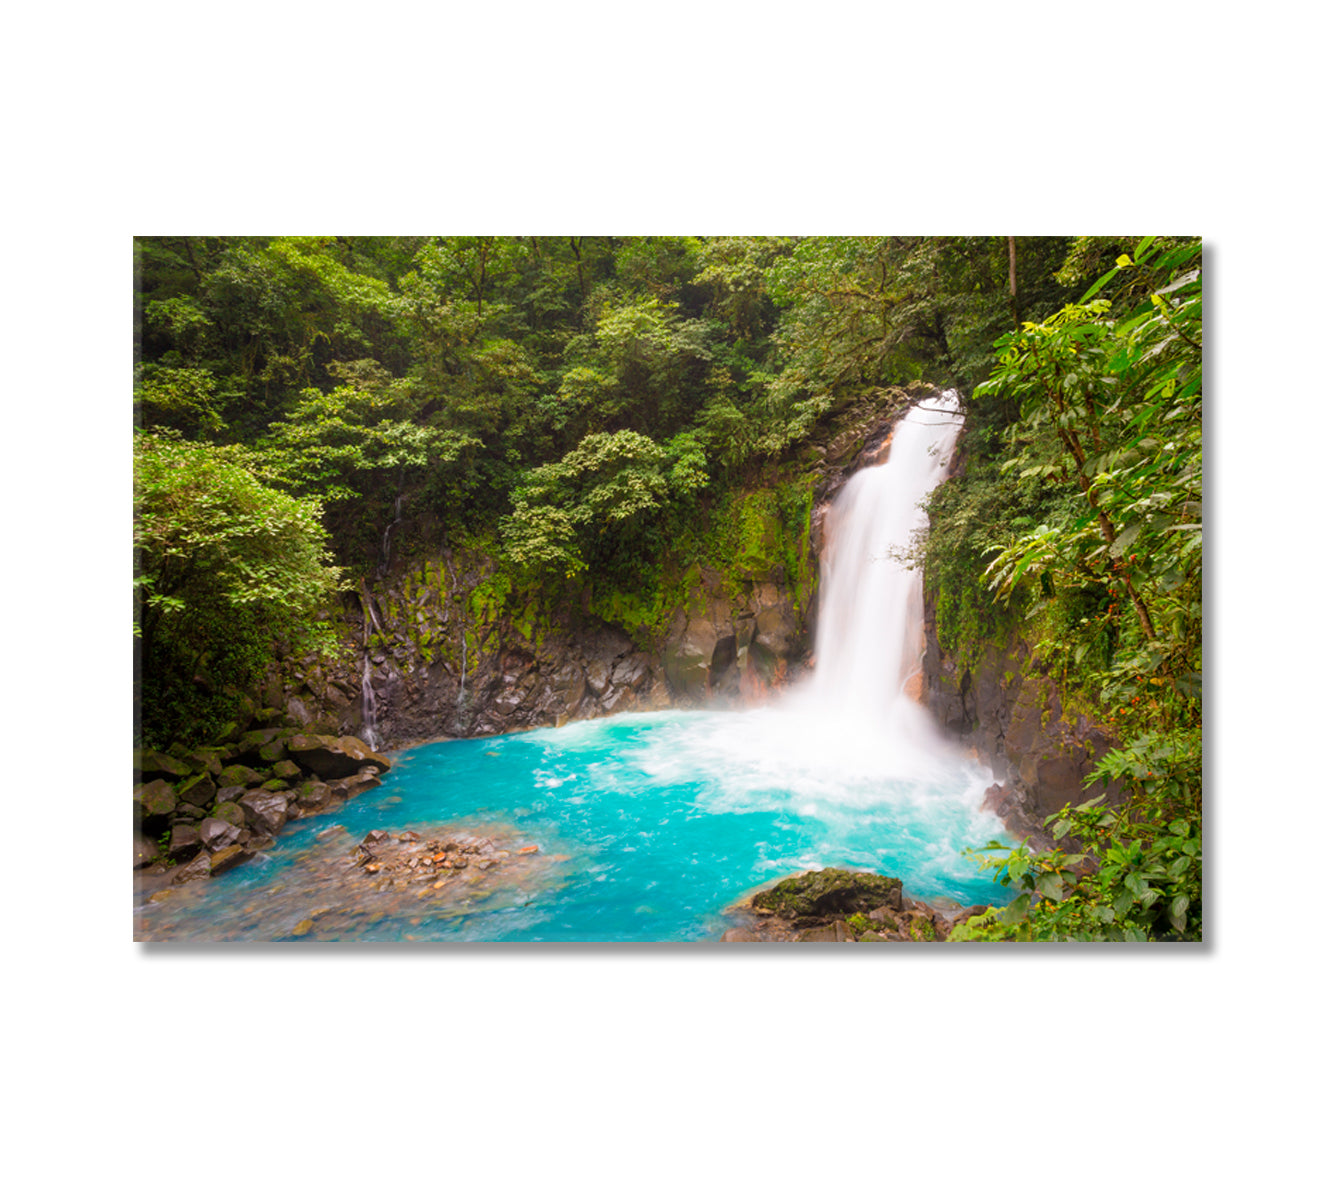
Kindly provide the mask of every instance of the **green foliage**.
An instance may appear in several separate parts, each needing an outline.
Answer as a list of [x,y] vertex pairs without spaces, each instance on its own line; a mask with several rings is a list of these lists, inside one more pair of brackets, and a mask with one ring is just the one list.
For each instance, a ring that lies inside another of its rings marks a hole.
[[[1000,476],[1064,489],[1065,503],[1046,505],[1042,518],[987,547],[983,576],[996,596],[1023,605],[1027,629],[1038,633],[1036,652],[1067,690],[1094,703],[1121,744],[1100,759],[1085,785],[1107,787],[1104,797],[1051,818],[1053,837],[1081,849],[1038,854],[1026,848],[984,861],[1019,894],[985,936],[1130,940],[1199,940],[1201,927],[1202,413],[1202,296],[1198,243],[1145,238],[1090,287],[1082,300],[1000,339],[997,369],[978,392],[1007,397],[1018,406]],[[947,561],[954,532],[944,523],[935,552]]]
[[513,496],[513,513],[500,523],[505,553],[514,564],[542,573],[560,572],[572,579],[596,563],[607,565],[638,550],[652,551],[662,540],[659,520],[671,502],[687,499],[708,482],[698,440],[682,433],[665,447],[634,431],[622,430],[615,433],[590,434],[558,462],[545,464],[529,472]]
[[197,367],[176,367],[160,364],[142,364],[136,368],[134,398],[137,427],[162,426],[197,435],[218,432],[223,428],[217,397],[217,382],[210,369]]
[[320,632],[311,617],[339,585],[339,571],[328,562],[318,503],[294,498],[261,483],[239,450],[200,445],[162,434],[138,434],[135,440],[135,516],[134,531],[136,632],[140,640],[142,722],[147,742],[168,732],[192,741],[203,740],[236,703],[225,699],[228,690],[246,686],[267,660],[276,636],[307,643]]
[[[1072,838],[1084,847],[1077,854],[1056,850],[1037,854],[1025,845],[1000,856],[988,853],[1005,848],[992,842],[976,858],[1000,882],[1017,889],[1016,899],[1003,909],[990,911],[975,929],[989,940],[1144,941],[1200,941],[1202,934],[1203,881],[1202,834],[1198,816],[1173,816],[1175,805],[1128,805],[1117,812],[1096,801],[1057,812],[1048,822],[1057,838]],[[1155,754],[1138,762],[1162,764],[1163,755]]]
[[[984,574],[997,556],[996,545],[1033,529],[1039,521],[1057,519],[1078,498],[1073,488],[1058,481],[1021,478],[1002,472],[996,461],[980,456],[964,475],[943,481],[927,501],[929,525],[913,546],[912,561],[922,567],[924,591],[934,598],[937,639],[944,652],[954,655],[961,666],[975,665],[985,645],[1004,643],[1010,631],[1018,627],[1033,592],[1041,592],[1041,583],[999,596],[988,585]],[[966,443],[977,439],[965,434]]]
[[318,495],[329,501],[356,499],[379,479],[391,478],[402,484],[408,472],[421,479],[429,472],[456,481],[462,499],[464,470],[469,452],[483,446],[481,441],[458,430],[422,421],[406,381],[392,379],[372,361],[333,365],[334,371],[349,381],[327,393],[315,388],[304,389],[288,416],[272,425],[270,435],[263,443],[271,473],[285,485],[300,493]]
[[999,545],[987,572],[991,587],[1002,597],[1037,584],[1038,607],[1070,593],[1108,595],[1106,611],[1090,613],[1054,631],[1043,649],[1068,672],[1082,673],[1091,648],[1113,630],[1117,649],[1088,679],[1103,701],[1127,717],[1135,706],[1158,715],[1157,728],[1198,724],[1202,643],[1202,484],[1201,297],[1197,245],[1159,253],[1146,238],[1135,261],[1126,256],[1114,272],[1156,277],[1157,286],[1127,312],[1117,313],[1106,299],[1066,307],[1054,317],[1002,339],[998,371],[980,390],[1006,391],[1020,401],[1021,419],[1010,431],[1011,458],[1003,468],[1023,478],[1074,479],[1083,499],[1079,509]]

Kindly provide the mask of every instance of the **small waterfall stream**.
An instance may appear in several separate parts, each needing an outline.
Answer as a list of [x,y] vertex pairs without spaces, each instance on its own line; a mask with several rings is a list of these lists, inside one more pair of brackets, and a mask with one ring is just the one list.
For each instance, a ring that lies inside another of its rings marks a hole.
[[373,601],[363,588],[361,595],[363,614],[363,632],[361,694],[362,739],[374,751],[378,751],[380,747],[378,724],[378,709],[373,687],[370,639],[372,626],[380,632],[380,626],[374,615]]

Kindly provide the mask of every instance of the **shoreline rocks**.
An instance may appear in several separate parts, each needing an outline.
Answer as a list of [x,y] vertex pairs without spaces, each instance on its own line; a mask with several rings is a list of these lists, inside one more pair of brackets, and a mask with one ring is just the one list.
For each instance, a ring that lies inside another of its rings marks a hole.
[[902,880],[873,873],[832,868],[790,876],[741,899],[728,910],[736,924],[718,939],[724,942],[945,942],[953,926],[986,910],[984,905],[965,907],[946,901],[934,905],[903,895]]
[[[227,870],[248,859],[278,836],[289,822],[321,813],[381,783],[381,776],[393,768],[391,760],[375,752],[358,738],[312,736],[298,729],[269,728],[251,731],[228,745],[166,755],[150,750],[136,751],[133,826],[136,887],[172,888]],[[322,767],[328,781],[315,770]]]

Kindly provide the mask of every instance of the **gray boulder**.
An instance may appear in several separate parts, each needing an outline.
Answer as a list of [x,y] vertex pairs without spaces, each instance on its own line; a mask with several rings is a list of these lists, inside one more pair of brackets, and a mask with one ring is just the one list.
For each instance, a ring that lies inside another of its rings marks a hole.
[[215,853],[230,845],[237,843],[245,831],[230,822],[215,817],[206,819],[200,826],[199,833],[204,845],[211,853]]
[[239,802],[251,827],[262,833],[276,835],[286,823],[288,803],[292,797],[291,793],[278,793],[259,790],[253,790],[246,793]]

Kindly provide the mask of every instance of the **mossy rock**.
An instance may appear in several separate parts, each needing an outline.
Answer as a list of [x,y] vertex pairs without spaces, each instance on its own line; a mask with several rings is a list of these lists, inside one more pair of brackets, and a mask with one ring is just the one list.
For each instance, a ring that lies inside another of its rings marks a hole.
[[177,808],[178,797],[170,783],[160,779],[155,779],[134,788],[134,798],[137,816],[143,819],[168,816]]
[[200,773],[189,778],[178,784],[176,790],[181,803],[198,807],[206,805],[216,796],[217,786],[212,777],[206,773]]
[[272,741],[265,745],[260,747],[258,753],[261,760],[266,764],[275,764],[287,759],[287,742],[285,737]]
[[272,726],[268,727],[253,729],[244,734],[237,743],[237,756],[250,760],[257,759],[264,749],[276,741],[281,742],[287,733],[287,729]]
[[217,776],[223,768],[219,749],[215,747],[204,747],[189,752],[183,759],[197,772],[202,772]]
[[285,759],[275,763],[271,769],[271,774],[274,778],[282,780],[292,780],[300,778],[303,772],[297,764],[289,759]]
[[786,879],[753,897],[751,903],[754,908],[790,919],[813,918],[836,913],[867,912],[886,905],[896,909],[902,904],[902,884],[901,879],[834,868],[828,868]]
[[248,787],[261,783],[265,777],[259,773],[243,764],[234,764],[223,769],[218,776],[218,784],[220,788],[236,786]]
[[291,757],[307,770],[326,780],[341,778],[358,773],[364,766],[374,765],[383,773],[389,771],[392,765],[387,758],[373,751],[360,739],[350,736],[340,737],[298,734],[287,743]]
[[173,756],[154,750],[145,748],[136,750],[133,757],[133,768],[136,775],[142,780],[147,781],[157,779],[183,779],[192,773],[189,764]]
[[217,819],[238,827],[244,827],[246,820],[246,814],[234,800],[216,804],[211,815]]

